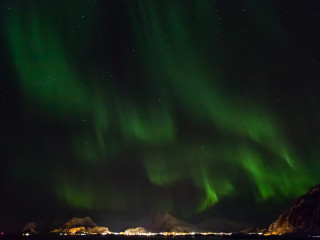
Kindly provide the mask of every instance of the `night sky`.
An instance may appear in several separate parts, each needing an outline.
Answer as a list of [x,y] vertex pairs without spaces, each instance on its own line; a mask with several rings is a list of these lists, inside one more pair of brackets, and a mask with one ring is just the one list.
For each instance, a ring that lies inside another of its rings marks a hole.
[[238,0],[160,0],[5,0],[0,3],[1,32],[0,39],[1,60],[0,93],[1,118],[0,157],[0,229],[13,229],[28,221],[49,221],[67,220],[73,216],[90,216],[99,223],[107,219],[137,219],[159,212],[168,212],[177,217],[190,221],[196,221],[210,217],[223,217],[265,225],[290,205],[294,199],[320,181],[320,1]]

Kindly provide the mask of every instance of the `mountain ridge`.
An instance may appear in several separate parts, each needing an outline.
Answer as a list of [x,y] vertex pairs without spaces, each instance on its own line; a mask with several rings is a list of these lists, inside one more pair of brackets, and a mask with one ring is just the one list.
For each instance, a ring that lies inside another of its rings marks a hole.
[[300,234],[304,233],[305,234],[315,235],[320,234],[320,185],[315,185],[317,186],[312,187],[308,192],[297,199],[291,208],[279,216],[277,220],[272,223],[267,230],[266,234],[280,235],[287,234],[294,234],[292,233]]

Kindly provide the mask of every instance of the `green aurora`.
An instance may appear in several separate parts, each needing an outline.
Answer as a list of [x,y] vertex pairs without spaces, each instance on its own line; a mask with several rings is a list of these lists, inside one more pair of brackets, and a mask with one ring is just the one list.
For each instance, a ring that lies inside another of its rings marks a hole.
[[[290,82],[287,70],[269,70],[273,63],[278,66],[291,57],[291,52],[280,50],[292,44],[290,32],[279,15],[279,5],[274,1],[239,1],[230,3],[206,0],[170,1],[133,0],[129,1],[30,1],[26,3],[18,0],[11,4],[3,25],[6,43],[22,99],[21,110],[27,117],[27,125],[20,151],[14,155],[14,161],[8,164],[10,185],[23,184],[32,188],[38,181],[46,182],[48,189],[46,193],[64,205],[76,210],[86,209],[124,212],[134,208],[147,208],[149,212],[163,211],[178,212],[187,217],[207,211],[223,200],[246,195],[253,196],[258,205],[268,201],[277,202],[283,199],[294,199],[319,182],[319,135],[309,137],[308,120],[297,117],[297,111],[320,116],[312,100],[305,101],[309,112],[299,105],[299,99],[286,98],[287,88]],[[184,210],[176,210],[179,204],[183,206]],[[283,97],[282,104],[275,100]],[[319,130],[319,117],[315,124]]]

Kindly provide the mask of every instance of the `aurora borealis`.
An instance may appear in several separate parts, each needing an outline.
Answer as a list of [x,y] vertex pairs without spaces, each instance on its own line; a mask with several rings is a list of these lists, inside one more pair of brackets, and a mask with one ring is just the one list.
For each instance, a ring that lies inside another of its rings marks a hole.
[[320,62],[320,3],[316,1],[270,1],[156,0],[67,0],[32,0],[28,1],[14,0],[1,2],[2,81],[1,85],[2,127],[1,187],[6,197],[1,199],[1,223],[5,224],[7,216],[12,210],[16,219],[26,220],[80,213],[139,217],[165,210],[184,219],[201,215],[212,216],[233,210],[235,215],[255,219],[268,206],[271,215],[319,182],[320,130],[319,92]]

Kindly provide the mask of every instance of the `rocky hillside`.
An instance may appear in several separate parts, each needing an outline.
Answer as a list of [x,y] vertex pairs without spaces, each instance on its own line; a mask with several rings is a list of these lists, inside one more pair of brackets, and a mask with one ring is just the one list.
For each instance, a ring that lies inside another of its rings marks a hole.
[[272,234],[281,235],[291,233],[316,235],[320,234],[320,185],[317,185],[309,190],[306,194],[297,199],[294,205],[287,211],[280,216],[276,221],[271,224],[267,230],[267,234]]

